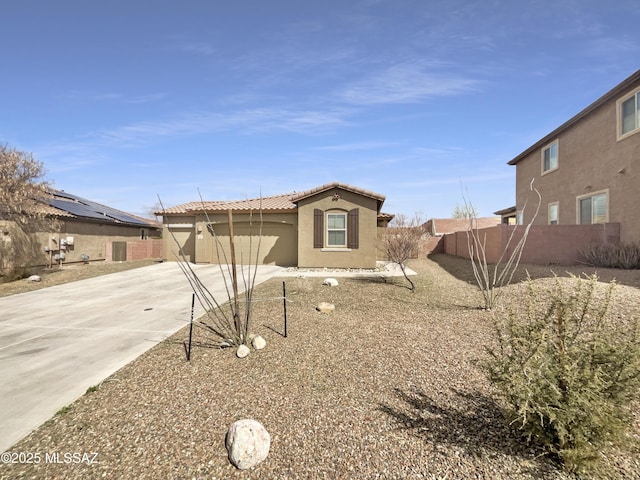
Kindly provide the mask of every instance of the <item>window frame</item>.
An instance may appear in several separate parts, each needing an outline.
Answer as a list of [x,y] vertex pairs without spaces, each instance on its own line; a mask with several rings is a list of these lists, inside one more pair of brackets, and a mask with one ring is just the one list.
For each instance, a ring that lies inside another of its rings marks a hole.
[[[545,175],[554,171],[558,170],[559,166],[559,140],[555,138],[555,140],[544,146],[541,150],[541,175]],[[551,151],[554,146],[556,151],[555,160],[555,166],[551,166],[551,154],[550,157],[549,164],[550,164],[549,168],[545,170],[545,151]]]
[[[622,97],[616,102],[617,127],[618,141],[640,132],[640,89],[635,89],[635,90]],[[626,132],[623,132],[623,105],[631,99],[635,99],[634,105],[635,111],[634,127],[630,130]]]
[[[558,225],[559,223],[559,202],[555,201],[557,202],[552,202],[548,204],[548,224],[551,225]],[[555,207],[555,223],[552,219],[552,214],[551,216],[552,208]]]
[[[348,212],[336,211],[326,211],[325,246],[327,248],[347,248],[348,242]],[[344,232],[344,244],[331,244],[329,232]],[[330,228],[330,222],[329,220],[330,216],[342,217],[344,222],[344,228]]]
[[516,212],[516,225],[522,225],[524,224],[523,215],[523,211],[521,210]]
[[[596,191],[585,195],[578,196],[576,199],[576,224],[580,225],[597,224],[609,223],[609,216],[610,200],[609,189]],[[594,222],[593,197],[605,196],[605,206],[604,221]],[[591,207],[591,219],[590,223],[582,223],[582,206],[581,202],[587,199],[591,199],[592,202]]]

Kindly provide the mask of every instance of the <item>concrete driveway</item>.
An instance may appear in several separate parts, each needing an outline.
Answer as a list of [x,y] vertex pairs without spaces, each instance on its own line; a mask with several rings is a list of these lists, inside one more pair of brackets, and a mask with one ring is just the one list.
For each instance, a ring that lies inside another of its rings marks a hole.
[[[169,262],[52,287],[0,299],[0,453],[4,451],[54,415],[59,409],[80,397],[89,387],[97,384],[153,346],[177,331],[189,322],[191,307],[191,288],[177,263]],[[212,265],[191,265],[217,299],[227,299],[219,267]],[[279,266],[259,266],[256,285],[282,272]],[[196,318],[205,312],[196,302]]]

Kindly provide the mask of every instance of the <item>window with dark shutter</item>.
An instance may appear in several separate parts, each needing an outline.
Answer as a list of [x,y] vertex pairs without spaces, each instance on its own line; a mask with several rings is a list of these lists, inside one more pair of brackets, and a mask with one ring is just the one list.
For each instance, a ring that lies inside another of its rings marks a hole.
[[348,212],[347,239],[348,237],[347,247],[353,249],[359,249],[359,209],[355,208]]
[[324,227],[323,224],[324,212],[319,209],[314,209],[313,235],[313,244],[314,248],[322,248],[323,246]]

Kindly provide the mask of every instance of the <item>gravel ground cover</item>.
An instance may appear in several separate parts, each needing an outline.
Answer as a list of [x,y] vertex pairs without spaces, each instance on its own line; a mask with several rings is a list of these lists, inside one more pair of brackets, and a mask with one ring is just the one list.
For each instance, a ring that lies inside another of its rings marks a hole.
[[[256,301],[253,330],[267,339],[267,347],[240,361],[232,351],[206,348],[207,334],[198,328],[191,362],[186,362],[183,344],[189,333],[185,328],[99,384],[9,451],[40,456],[40,462],[0,465],[0,479],[91,479],[95,478],[152,479],[569,479],[551,461],[520,445],[504,425],[496,397],[475,362],[484,355],[483,345],[491,344],[491,313],[478,309],[483,299],[471,282],[471,268],[466,260],[439,255],[430,260],[413,261],[409,266],[418,272],[416,293],[410,293],[401,277],[393,280],[340,278],[338,287],[321,286],[323,277],[286,278],[288,302],[288,338],[283,337],[282,302],[275,300]],[[259,420],[271,434],[271,451],[266,461],[249,471],[237,471],[227,460],[223,436],[231,423],[244,417]],[[620,278],[615,307],[620,315],[633,315],[640,299],[640,272],[600,271],[601,279]],[[606,454],[611,477],[640,478],[639,452]],[[274,279],[256,288],[256,299],[280,297],[283,279]],[[523,292],[522,275],[505,291],[505,302],[516,302]],[[337,305],[333,314],[321,314],[313,309],[322,300]],[[534,278],[549,277],[549,267],[527,267]],[[558,275],[586,270],[554,267]],[[634,427],[640,435],[640,407]]]

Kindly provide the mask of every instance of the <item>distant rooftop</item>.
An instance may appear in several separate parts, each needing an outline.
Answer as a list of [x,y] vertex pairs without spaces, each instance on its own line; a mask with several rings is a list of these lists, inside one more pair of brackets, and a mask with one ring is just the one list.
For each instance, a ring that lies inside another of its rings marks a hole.
[[46,200],[48,204],[44,209],[47,214],[64,218],[82,219],[82,220],[123,225],[146,227],[158,227],[157,223],[153,220],[133,215],[63,191],[57,190],[50,191],[51,197]]

